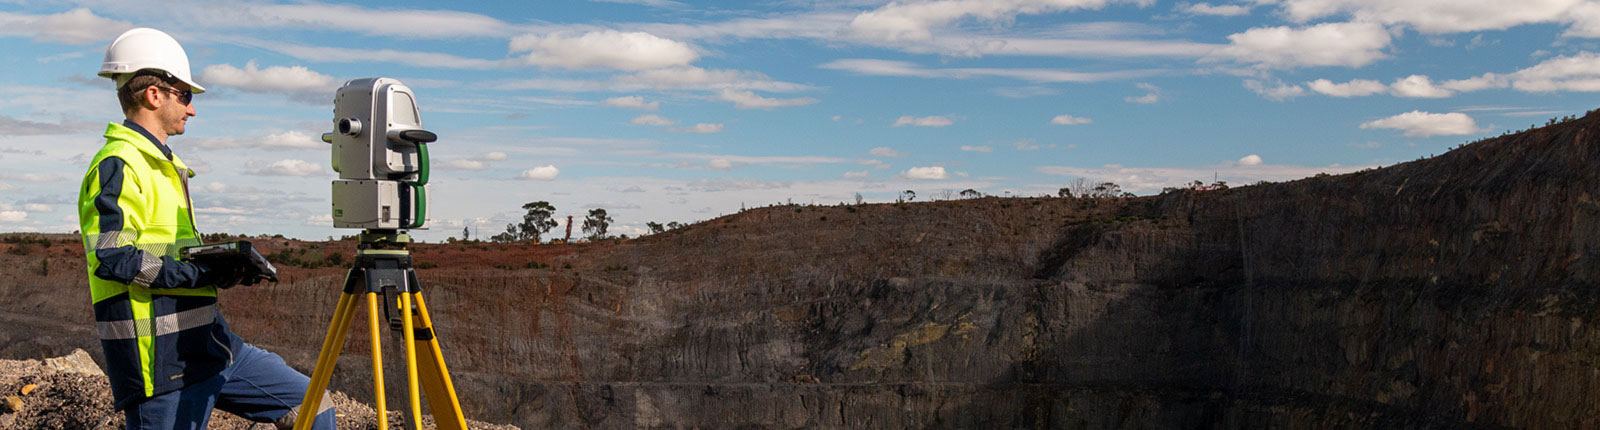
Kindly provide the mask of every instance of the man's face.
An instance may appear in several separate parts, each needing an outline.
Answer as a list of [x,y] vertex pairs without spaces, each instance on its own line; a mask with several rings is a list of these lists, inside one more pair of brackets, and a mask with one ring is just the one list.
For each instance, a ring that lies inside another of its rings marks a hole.
[[160,84],[153,86],[158,93],[157,116],[164,131],[168,136],[184,134],[187,118],[196,114],[192,104],[192,98],[188,104],[182,102],[180,92],[187,92],[190,88],[186,83],[179,82],[174,85]]

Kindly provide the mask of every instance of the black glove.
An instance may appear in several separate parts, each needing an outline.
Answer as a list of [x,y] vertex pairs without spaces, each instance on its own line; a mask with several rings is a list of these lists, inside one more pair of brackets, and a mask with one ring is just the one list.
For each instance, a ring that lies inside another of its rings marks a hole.
[[278,282],[276,270],[267,259],[255,251],[247,240],[229,243],[186,247],[180,253],[200,270],[199,286],[214,285],[220,288],[229,288],[238,284],[251,285],[263,281]]
[[223,261],[198,261],[190,263],[195,265],[198,272],[196,287],[213,286],[222,289],[230,288],[238,284],[243,276],[238,265],[233,264]]

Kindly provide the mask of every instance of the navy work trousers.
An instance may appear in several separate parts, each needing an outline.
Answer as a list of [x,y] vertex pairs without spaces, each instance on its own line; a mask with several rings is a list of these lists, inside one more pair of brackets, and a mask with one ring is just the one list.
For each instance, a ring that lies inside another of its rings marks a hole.
[[[269,423],[286,419],[279,426],[293,426],[292,417],[286,417],[292,410],[297,412],[309,384],[309,378],[290,367],[277,355],[245,343],[240,351],[235,351],[234,363],[216,376],[203,382],[157,396],[129,407],[124,411],[128,430],[206,430],[212,408],[219,409],[256,422]],[[324,394],[322,403],[323,407],[316,409],[315,430],[336,430],[336,419],[330,396]]]

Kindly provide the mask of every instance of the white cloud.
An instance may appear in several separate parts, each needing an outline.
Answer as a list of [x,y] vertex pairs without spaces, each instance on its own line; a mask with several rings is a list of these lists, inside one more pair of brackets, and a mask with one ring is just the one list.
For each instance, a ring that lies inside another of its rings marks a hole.
[[500,37],[508,36],[513,28],[502,21],[485,15],[447,10],[431,10],[374,8],[316,3],[302,4],[245,4],[231,3],[226,7],[187,7],[178,9],[188,13],[189,22],[213,22],[242,27],[282,27],[320,30],[335,29],[372,35],[406,38]]
[[255,214],[257,211],[239,208],[213,207],[194,208],[194,213],[208,214],[231,215],[240,215]]
[[817,103],[817,99],[808,97],[784,99],[763,97],[750,91],[741,91],[730,89],[724,89],[717,94],[720,100],[733,102],[736,108],[743,109],[770,109],[780,107],[799,106]]
[[[1149,56],[1168,57],[1200,57],[1214,49],[1217,45],[1177,40],[1150,40],[1170,33],[1158,27],[1139,23],[1115,22],[1097,22],[1050,25],[1051,29],[1037,37],[1022,36],[1020,32],[992,31],[967,31],[970,26],[955,25],[948,31],[939,31],[936,37],[890,41],[853,31],[849,27],[859,14],[824,10],[815,12],[786,13],[757,18],[737,18],[721,22],[702,24],[639,24],[634,27],[656,34],[682,39],[707,40],[786,38],[802,38],[834,43],[862,43],[876,47],[887,47],[914,54],[931,54],[943,57],[978,57],[986,55],[1013,55],[1093,58]],[[987,4],[1002,8],[1022,7],[1040,0],[964,2],[969,5]],[[864,2],[856,1],[823,3],[819,8],[830,9],[883,2]],[[995,29],[1002,30],[1012,25],[1006,17],[993,22]],[[1155,2],[1148,0],[1135,0],[1131,2],[1148,6]],[[954,2],[938,1],[943,5],[935,8],[946,8]],[[1059,4],[1063,0],[1042,0]]]
[[327,149],[329,145],[321,140],[320,137],[314,138],[304,133],[297,131],[286,131],[288,132],[277,133],[266,136],[262,140],[262,146],[270,148],[320,149]]
[[1178,10],[1194,15],[1229,16],[1236,16],[1249,15],[1251,6],[1233,4],[1227,5],[1213,5],[1206,3],[1196,3],[1186,6],[1180,6]]
[[18,119],[4,115],[0,115],[0,132],[10,136],[29,135],[71,134],[94,131],[104,128],[104,124],[100,124],[90,121],[85,121],[63,118],[60,122],[54,123],[37,122],[23,119]]
[[913,179],[920,179],[935,180],[948,178],[948,174],[943,166],[932,166],[930,167],[913,167],[902,173],[906,178]]
[[1071,115],[1064,114],[1062,115],[1058,115],[1051,119],[1050,123],[1056,125],[1069,125],[1088,124],[1092,123],[1092,119],[1081,117],[1075,117]]
[[1450,96],[1454,93],[1446,89],[1434,86],[1429,77],[1422,75],[1412,75],[1398,80],[1391,84],[1392,94],[1399,97],[1420,98],[1441,98]]
[[736,179],[732,178],[717,178],[713,179],[701,179],[690,182],[684,185],[690,189],[705,192],[713,192],[755,190],[786,189],[791,187],[794,183],[783,181],[771,181],[749,178]]
[[944,116],[915,117],[907,115],[899,117],[893,124],[892,127],[899,127],[909,125],[924,127],[942,127],[952,125],[953,121]]
[[659,107],[659,101],[653,101],[646,102],[645,98],[638,96],[630,96],[626,97],[617,97],[605,99],[602,103],[608,106],[642,110],[651,111],[656,111]]
[[1311,66],[1332,66],[1361,67],[1388,56],[1382,52],[1391,45],[1391,36],[1388,30],[1379,24],[1368,22],[1347,22],[1343,23],[1325,23],[1303,28],[1293,28],[1285,26],[1255,28],[1228,36],[1231,44],[1215,52],[1212,59],[1227,58],[1265,68],[1291,68]]
[[722,132],[724,129],[724,125],[719,123],[698,123],[691,127],[677,128],[671,129],[668,131],[695,134],[709,134]]
[[865,170],[861,171],[854,171],[846,172],[841,176],[844,178],[849,178],[851,179],[868,177],[870,174],[870,170]]
[[0,178],[14,180],[20,180],[26,182],[44,183],[60,181],[66,179],[66,176],[49,173],[29,173],[13,174],[4,172],[0,172]]
[[487,161],[497,161],[506,160],[508,157],[507,153],[495,151],[493,152],[489,152],[476,157],[475,158],[476,160]]
[[1600,3],[1587,2],[1573,6],[1569,16],[1573,24],[1562,34],[1566,37],[1600,38]]
[[905,153],[897,151],[888,147],[876,147],[869,150],[869,154],[877,156],[888,157],[902,157],[906,155]]
[[707,162],[707,167],[714,170],[728,170],[734,168],[734,163],[728,159],[722,158],[716,158],[718,159],[713,159]]
[[24,209],[29,212],[53,212],[53,207],[46,204],[30,203],[24,205]]
[[1057,89],[1039,86],[1027,86],[1025,87],[1004,87],[993,89],[994,93],[1003,97],[1014,98],[1025,98],[1058,95],[1062,92]]
[[315,176],[325,173],[321,164],[294,159],[286,159],[267,164],[257,161],[251,161],[247,163],[245,172],[252,175],[271,176]]
[[[936,0],[917,2],[892,2],[877,9],[859,14],[850,21],[848,29],[856,36],[873,40],[891,41],[932,39],[935,28],[966,17],[995,21],[1007,21],[1020,14],[1044,14],[1076,9],[1099,9],[1107,4],[1109,0],[1020,0],[998,1],[972,0]],[[1135,1],[1142,6],[1149,1]]]
[[1503,88],[1509,85],[1509,80],[1507,76],[1498,75],[1493,73],[1487,73],[1478,77],[1455,80],[1449,80],[1439,84],[1443,88],[1460,92],[1469,92],[1493,88]]
[[1320,79],[1306,83],[1312,91],[1322,94],[1335,97],[1357,97],[1383,93],[1387,92],[1389,88],[1380,82],[1372,80],[1357,79],[1344,83],[1335,83],[1326,79]]
[[[1384,90],[1394,95],[1402,97],[1447,97],[1453,94],[1509,87],[1524,92],[1536,93],[1557,92],[1600,92],[1600,54],[1585,51],[1570,56],[1550,58],[1530,67],[1505,74],[1487,73],[1471,78],[1448,80],[1436,84],[1426,75],[1413,75],[1398,79]],[[1360,82],[1362,90],[1348,92],[1352,95],[1365,95],[1378,92],[1374,81],[1358,80],[1349,84]],[[1320,80],[1309,83],[1318,92],[1346,84],[1334,84]],[[1339,96],[1338,90],[1324,93]]]
[[963,151],[989,153],[993,151],[993,148],[989,146],[974,146],[964,145],[959,148]]
[[683,158],[711,160],[722,159],[728,160],[736,165],[747,164],[800,164],[822,164],[839,163],[847,160],[839,158],[816,156],[748,156],[713,154],[679,153],[673,153],[672,156]]
[[1012,144],[1018,151],[1033,151],[1041,149],[1041,146],[1035,143],[1037,139],[1028,138],[1024,139],[1020,139]]
[[1276,82],[1270,86],[1267,84],[1257,80],[1245,80],[1244,86],[1267,99],[1275,101],[1282,101],[1305,95],[1305,89],[1297,85],[1291,85],[1280,82]]
[[777,81],[760,72],[734,70],[706,69],[690,66],[648,70],[614,78],[614,84],[609,87],[618,90],[646,89],[661,90],[701,90],[746,89],[779,92],[791,92],[809,90],[810,86]]
[[1147,94],[1143,96],[1133,97],[1126,97],[1125,102],[1144,104],[1152,104],[1158,102],[1161,96],[1161,89],[1153,84],[1145,83],[1138,83],[1136,86],[1147,91]]
[[1457,0],[1284,0],[1280,6],[1290,20],[1304,22],[1334,16],[1347,15],[1357,21],[1409,26],[1422,33],[1433,34],[1505,29],[1525,24],[1562,22],[1574,19],[1574,12],[1587,3],[1574,0],[1467,1]]
[[630,92],[645,90],[664,91],[680,90],[717,91],[724,89],[736,89],[775,92],[793,92],[811,90],[812,86],[774,80],[768,76],[758,72],[737,70],[707,69],[691,66],[656,69],[614,76],[607,80],[590,80],[539,78],[508,82],[498,85],[498,89],[519,90],[542,90],[572,92],[599,91]]
[[[264,40],[232,35],[215,36],[214,41],[253,47],[275,52],[302,60],[321,63],[370,63],[377,62],[397,64],[408,66],[453,69],[467,69],[482,70],[502,68],[512,64],[511,60],[470,58],[446,53],[387,49],[358,49],[294,44],[273,40]],[[405,82],[413,88],[422,87],[426,80],[418,78],[408,78]]]
[[470,171],[484,170],[488,168],[487,164],[481,161],[476,160],[456,159],[450,159],[446,160],[436,161],[433,167],[446,170],[472,170]]
[[334,78],[311,70],[303,66],[284,67],[276,66],[259,69],[254,61],[249,61],[244,69],[225,64],[208,66],[200,74],[201,85],[228,87],[251,93],[285,94],[302,101],[321,103],[328,103],[340,82]]
[[7,183],[0,183],[0,191],[7,191],[16,189],[15,186],[11,185]]
[[685,6],[684,4],[676,1],[666,0],[591,0],[593,1],[610,3],[629,4],[639,5],[653,7],[680,7]]
[[1600,55],[1589,52],[1582,52],[1573,56],[1552,58],[1534,66],[1514,72],[1509,77],[1511,87],[1520,91],[1529,92],[1573,91],[1588,92],[1600,91]]
[[841,70],[867,75],[954,79],[968,79],[982,77],[999,77],[1046,83],[1055,82],[1067,82],[1086,83],[1149,76],[1162,73],[1158,70],[1129,70],[1105,72],[1076,72],[1058,69],[1016,68],[926,68],[911,62],[871,59],[839,59],[817,66],[824,69]]
[[21,211],[0,211],[0,221],[9,222],[20,222],[26,220],[28,213]]
[[519,174],[518,179],[533,180],[554,180],[559,174],[559,169],[552,165],[546,165],[523,171]]
[[630,120],[630,124],[652,126],[670,126],[675,124],[678,122],[655,114],[644,114]]
[[1360,124],[1361,129],[1376,128],[1396,129],[1404,131],[1404,135],[1410,137],[1425,137],[1447,135],[1465,135],[1481,132],[1474,119],[1465,114],[1457,112],[1440,114],[1418,111],[1413,111]]
[[857,161],[857,164],[873,166],[876,169],[887,169],[892,167],[890,164],[886,163],[881,160],[871,159],[863,160]]
[[688,66],[699,58],[699,54],[687,44],[641,32],[621,32],[613,30],[587,32],[579,36],[558,32],[545,35],[523,35],[510,39],[510,50],[512,54],[529,52],[523,59],[527,64],[545,67],[557,67],[569,69],[600,68],[634,71],[683,66]]
[[[1068,24],[1058,28],[1080,27],[1090,31],[1069,30],[1065,32],[1056,31],[1045,37],[1009,37],[983,33],[942,35],[930,40],[894,43],[902,51],[915,54],[935,54],[948,57],[975,58],[987,55],[1086,58],[1149,57],[1172,58],[1192,58],[1205,56],[1224,45],[1175,40],[1147,40],[1141,38],[1165,35],[1164,31],[1144,31],[1126,32],[1142,39],[1126,40],[1107,39],[1123,32],[1114,28],[1121,26],[1136,26],[1140,24],[1096,23]],[[1106,31],[1111,34],[1096,34],[1095,31]]]
[[1259,155],[1251,154],[1246,156],[1239,159],[1236,164],[1240,166],[1254,166],[1263,164],[1263,160]]
[[319,213],[321,214],[309,215],[303,219],[305,225],[319,227],[332,225],[333,220],[331,214],[325,213]]
[[77,8],[62,13],[46,15],[34,15],[0,12],[0,36],[32,37],[35,42],[60,43],[75,45],[96,44],[107,44],[122,32],[133,27],[129,22],[112,20],[98,16],[87,8]]

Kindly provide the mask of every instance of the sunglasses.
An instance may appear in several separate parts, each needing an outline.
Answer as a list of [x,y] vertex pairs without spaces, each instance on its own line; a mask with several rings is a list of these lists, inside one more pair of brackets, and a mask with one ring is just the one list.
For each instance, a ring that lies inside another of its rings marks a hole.
[[170,92],[177,96],[178,101],[183,105],[187,106],[191,103],[193,95],[191,91],[182,90],[162,85],[151,85],[157,88]]

